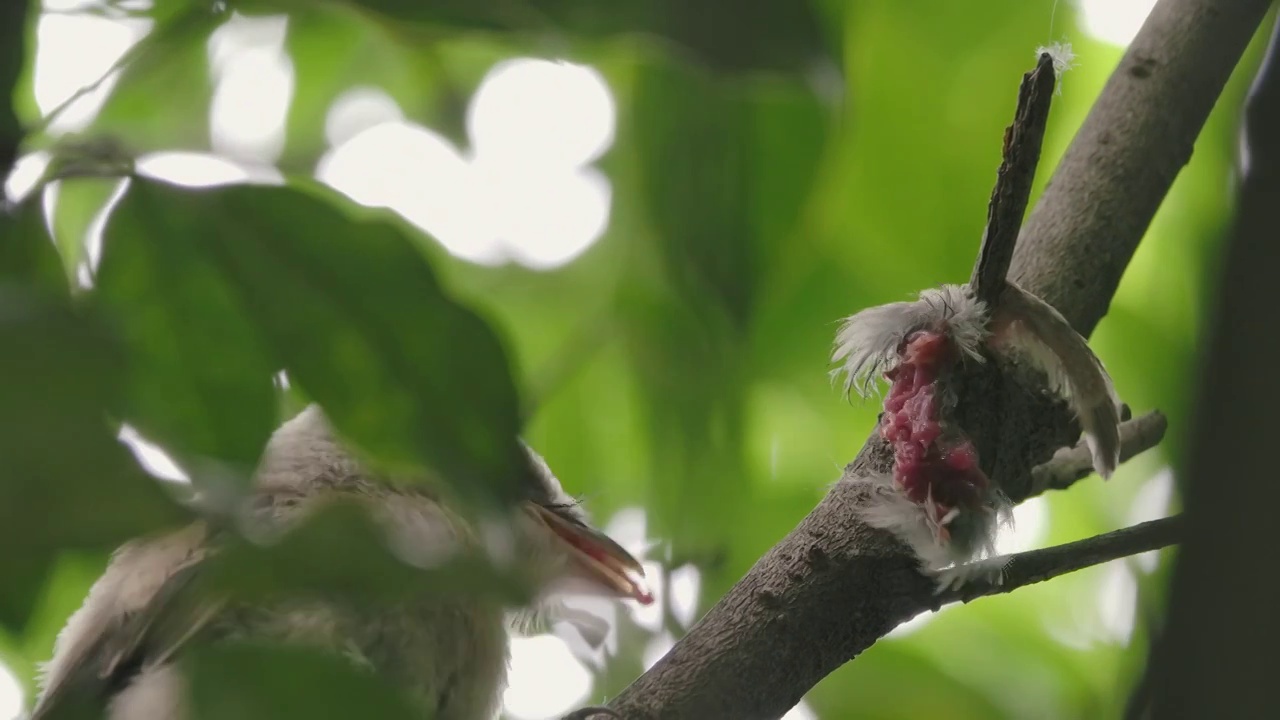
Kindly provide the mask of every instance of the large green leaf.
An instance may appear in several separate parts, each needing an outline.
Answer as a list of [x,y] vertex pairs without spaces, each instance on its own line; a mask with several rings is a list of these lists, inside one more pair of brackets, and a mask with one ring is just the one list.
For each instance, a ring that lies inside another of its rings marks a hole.
[[[136,180],[108,226],[155,261],[148,273],[183,272],[202,288],[190,298],[205,297],[219,312],[203,312],[211,327],[193,321],[171,330],[179,334],[223,333],[221,343],[232,340],[237,321],[249,323],[295,383],[324,407],[337,429],[392,471],[427,466],[471,499],[515,498],[529,469],[516,439],[521,423],[516,391],[500,341],[480,318],[445,295],[405,227],[385,213],[366,212],[332,192],[311,186],[269,187],[235,186],[197,192],[158,182]],[[213,365],[226,353],[235,367],[250,368],[248,333],[243,346],[211,348]],[[244,372],[225,376],[229,383],[251,381]],[[204,345],[205,339],[188,338],[174,343]],[[232,305],[244,310],[243,320],[233,320]],[[176,279],[152,279],[156,284],[176,285]],[[183,289],[170,288],[179,299],[187,297]]]
[[355,5],[392,21],[463,31],[481,30],[525,34],[565,33],[587,39],[625,35],[646,35],[674,45],[715,69],[733,72],[761,70],[777,70],[799,73],[809,71],[817,60],[831,56],[831,48],[838,47],[839,33],[823,32],[815,9],[808,0],[770,0],[744,3],[721,0],[625,0],[603,3],[592,0],[392,0],[253,0],[245,6],[260,9],[292,10],[318,3]]
[[126,448],[117,441],[106,425],[105,412],[119,383],[119,350],[102,326],[39,294],[14,285],[0,285],[0,383],[0,478],[0,573],[6,590],[0,594],[0,622],[19,627],[26,618],[53,556],[63,549],[110,549],[131,537],[156,530],[180,519],[182,515],[153,479],[144,474]]
[[372,720],[414,719],[424,717],[398,689],[347,659],[300,649],[239,644],[202,648],[188,656],[183,664],[190,673],[194,716],[198,720],[279,720],[283,718],[305,718],[309,720],[365,718]]
[[15,90],[20,81],[26,59],[27,19],[30,3],[25,0],[20,0],[0,5],[0,168],[6,176],[17,156],[19,140],[22,134],[19,115],[15,107]]
[[130,386],[123,415],[143,433],[192,463],[204,458],[231,463],[234,476],[248,478],[275,424],[274,366],[249,320],[251,310],[225,283],[217,268],[192,249],[198,236],[219,231],[207,218],[175,212],[168,200],[142,189],[127,192],[105,225],[103,253],[95,296],[111,313],[127,344]]
[[[479,552],[469,549],[446,559],[432,558],[430,567],[419,557],[397,557],[389,546],[385,527],[369,515],[369,507],[350,501],[336,501],[319,508],[277,542],[261,545],[231,537],[222,551],[206,563],[208,587],[233,595],[238,602],[258,603],[283,595],[339,596],[378,605],[435,597],[461,596],[475,602],[483,597],[512,602],[527,600],[527,578],[518,575],[520,567],[504,573]],[[423,548],[400,548],[412,552]]]

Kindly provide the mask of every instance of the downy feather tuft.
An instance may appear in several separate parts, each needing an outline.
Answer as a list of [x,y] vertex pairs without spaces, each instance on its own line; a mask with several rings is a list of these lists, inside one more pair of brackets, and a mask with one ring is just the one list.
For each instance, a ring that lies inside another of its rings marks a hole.
[[975,299],[966,285],[945,285],[922,291],[916,301],[892,303],[868,308],[845,319],[836,335],[832,361],[841,365],[831,372],[833,377],[844,376],[843,390],[846,395],[856,391],[862,398],[870,395],[882,373],[891,369],[898,363],[898,347],[910,334],[918,330],[929,328],[948,334],[962,353],[981,361],[980,345],[986,337],[987,309],[985,303]]

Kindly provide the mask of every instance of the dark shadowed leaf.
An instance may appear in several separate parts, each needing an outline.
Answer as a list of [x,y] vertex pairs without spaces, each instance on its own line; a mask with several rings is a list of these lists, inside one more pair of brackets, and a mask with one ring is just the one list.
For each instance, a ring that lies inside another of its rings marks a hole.
[[[840,33],[823,32],[815,8],[806,0],[767,0],[744,3],[727,0],[619,0],[605,3],[591,0],[401,0],[341,0],[346,4],[362,7],[390,20],[464,31],[482,30],[536,35],[567,34],[587,39],[624,35],[646,35],[678,46],[712,68],[733,72],[761,70],[807,72],[819,58],[831,57]],[[289,9],[307,4],[306,0],[253,0],[253,7]]]
[[12,282],[31,285],[58,295],[65,295],[68,288],[63,266],[58,252],[50,238],[45,222],[39,194],[14,208],[6,216],[0,208],[0,282]]
[[[404,226],[387,214],[364,211],[332,192],[310,186],[274,187],[236,186],[196,192],[157,182],[136,180],[120,209],[137,208],[132,232],[153,235],[146,243],[167,260],[155,269],[190,266],[193,280],[206,284],[200,297],[234,296],[292,380],[325,408],[336,428],[392,471],[427,466],[470,499],[514,498],[527,465],[516,438],[521,424],[516,391],[501,343],[484,321],[446,296]],[[223,346],[219,353],[240,351]]]
[[[432,559],[433,565],[411,557],[399,558],[393,554],[385,528],[374,521],[363,505],[347,502],[335,502],[321,508],[278,541],[262,546],[234,538],[223,552],[207,562],[209,587],[250,603],[283,593],[338,595],[379,603],[460,593],[469,598],[487,596],[497,600],[514,601],[523,599],[521,577],[498,570],[482,557],[474,555]],[[409,553],[421,548],[402,548]]]
[[350,660],[300,649],[232,644],[201,648],[185,658],[184,667],[190,674],[195,719],[200,720],[282,720],[286,718],[349,720],[356,718],[372,720],[419,720],[425,716],[395,687],[358,667]]
[[198,252],[197,236],[220,231],[208,217],[175,211],[166,199],[145,191],[129,190],[115,209],[106,225],[95,299],[110,313],[126,344],[129,388],[122,415],[144,435],[159,442],[183,459],[207,458],[232,464],[237,474],[247,479],[275,425],[275,393],[271,377],[276,370],[249,320],[252,310],[227,286],[217,268]]
[[179,520],[182,514],[158,484],[140,469],[129,451],[108,430],[104,416],[119,375],[119,353],[100,325],[16,285],[0,286],[0,416],[0,467],[0,577],[4,577],[4,592],[0,594],[0,621],[10,626],[22,626],[54,553],[63,549],[110,549],[131,537],[156,530]]

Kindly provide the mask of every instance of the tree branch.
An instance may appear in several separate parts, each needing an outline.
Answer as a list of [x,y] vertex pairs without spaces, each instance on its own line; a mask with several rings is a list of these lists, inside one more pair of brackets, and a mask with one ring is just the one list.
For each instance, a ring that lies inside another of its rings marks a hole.
[[[928,608],[920,599],[932,596],[932,581],[916,571],[916,562],[892,536],[861,524],[856,511],[872,490],[865,478],[892,469],[892,454],[875,432],[823,501],[768,553],[655,665],[609,704],[624,718],[760,720],[780,717],[823,677],[864,650],[897,625]],[[1104,313],[1120,277],[1165,192],[1190,155],[1192,145],[1225,82],[1269,6],[1269,0],[1160,0],[1102,93],[1028,221],[1016,248],[1011,274],[1026,290],[1048,300],[1086,335]],[[978,446],[985,470],[1016,502],[1026,497],[1031,487],[1030,470],[1072,439],[1061,407],[1006,380],[989,362],[966,373],[959,407],[960,421]]]
[[1039,160],[1056,78],[1053,59],[1048,52],[1039,54],[1037,67],[1024,75],[1020,88],[1014,121],[1005,131],[1001,165],[989,203],[987,221],[978,256],[969,282],[977,298],[994,307],[1003,290],[1024,214],[1029,200]]
[[1194,142],[1228,78],[1270,6],[1270,0],[1160,0],[1122,58],[1058,166],[1024,228],[1011,266],[1011,277],[1025,287],[1035,285],[1035,294],[1056,307],[1082,335],[1088,336],[1107,309],[1130,258],[1180,170],[1190,159]]
[[[1031,484],[1027,497],[1034,497],[1048,490],[1064,490],[1094,472],[1092,457],[1087,445],[1082,442],[1072,447],[1060,450],[1050,461],[1033,469],[1031,473]],[[1120,425],[1121,446],[1120,462],[1126,462],[1133,457],[1160,444],[1167,429],[1167,418],[1160,411],[1154,411],[1138,418],[1126,421]]]
[[963,588],[938,594],[935,599],[939,606],[951,602],[968,602],[981,597],[1012,592],[1019,588],[1113,560],[1167,547],[1183,540],[1186,523],[1180,515],[1147,522],[1101,535],[1053,547],[1020,553],[1008,556],[1001,583],[977,580],[966,584]]

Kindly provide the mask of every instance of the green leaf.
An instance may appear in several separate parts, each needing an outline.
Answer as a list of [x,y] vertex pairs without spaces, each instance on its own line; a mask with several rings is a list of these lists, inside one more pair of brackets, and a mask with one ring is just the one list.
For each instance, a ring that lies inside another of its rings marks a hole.
[[78,177],[59,181],[57,185],[56,199],[52,213],[52,232],[55,243],[64,258],[64,265],[67,269],[68,277],[74,277],[77,269],[85,259],[91,230],[111,198],[125,181],[114,177]]
[[[88,128],[78,134],[81,139],[110,138],[111,142],[125,149],[127,156],[137,156],[151,150],[178,148],[200,150],[209,147],[209,115],[212,85],[209,74],[207,44],[212,32],[226,19],[218,3],[185,3],[180,13],[173,3],[163,3],[155,9],[156,24],[149,34],[128,50],[118,63],[120,70],[119,78],[103,106]],[[45,134],[35,145],[48,145],[52,139]]]
[[280,541],[264,546],[232,538],[227,548],[208,561],[208,586],[215,592],[231,594],[237,602],[260,603],[282,595],[295,596],[300,592],[310,595],[348,597],[363,602],[385,604],[435,597],[460,596],[473,600],[484,597],[513,603],[528,599],[528,579],[518,575],[519,567],[503,573],[479,553],[465,552],[449,558],[431,558],[436,563],[426,568],[408,564],[409,559],[420,564],[421,559],[395,557],[388,546],[385,524],[377,523],[364,505],[347,501],[332,501],[314,511],[300,526],[286,533]]
[[0,209],[0,282],[6,281],[27,284],[64,297],[68,291],[67,281],[60,256],[49,235],[41,203],[41,196],[38,192],[34,197],[13,208],[9,214]]
[[273,375],[277,368],[254,331],[248,307],[228,288],[218,270],[200,252],[197,238],[220,230],[210,218],[175,212],[166,199],[148,192],[130,190],[113,211],[106,226],[95,299],[110,312],[125,341],[129,366],[129,392],[123,407],[123,418],[188,462],[203,458],[230,463],[234,473],[247,480],[276,423]]
[[[719,6],[706,0],[620,0],[604,3],[593,0],[544,0],[537,2],[492,0],[323,0],[324,4],[351,4],[401,24],[419,24],[467,32],[476,30],[529,35],[566,33],[580,38],[593,39],[630,35],[648,36],[678,46],[712,68],[730,72],[772,70],[799,73],[808,72],[816,61],[839,47],[839,33],[823,32],[817,13],[808,1],[776,0]],[[256,9],[290,10],[314,4],[317,0],[251,0]]]
[[370,21],[362,14],[344,6],[324,7],[291,14],[286,46],[295,66],[295,92],[289,111],[285,153],[281,163],[287,167],[311,167],[327,147],[325,120],[333,101],[354,87],[375,87],[389,95],[408,117],[430,124],[444,79],[438,68],[427,62],[434,48],[420,48],[401,42],[392,29]]
[[183,664],[189,672],[195,720],[280,720],[284,718],[305,718],[309,720],[368,718],[372,720],[417,720],[424,716],[399,689],[355,665],[351,660],[296,648],[262,646],[236,643],[202,647],[183,657]]
[[54,554],[65,549],[111,549],[126,539],[176,523],[183,515],[154,480],[145,474],[105,424],[105,412],[118,385],[120,369],[118,348],[102,326],[38,294],[14,286],[0,285],[0,379],[0,467],[0,577],[4,578],[5,592],[0,594],[0,622],[19,628],[25,621]]
[[387,470],[406,471],[426,465],[469,500],[507,500],[520,496],[529,471],[517,438],[521,423],[517,394],[501,343],[483,320],[445,295],[403,224],[393,221],[388,213],[363,211],[334,193],[313,186],[267,187],[234,186],[196,192],[157,182],[136,180],[121,206],[135,221],[131,227],[167,264],[152,264],[151,271],[187,267],[194,278],[207,271],[207,286],[191,297],[219,297],[214,276],[249,312],[247,316],[296,384],[323,406],[339,432],[373,455]]

